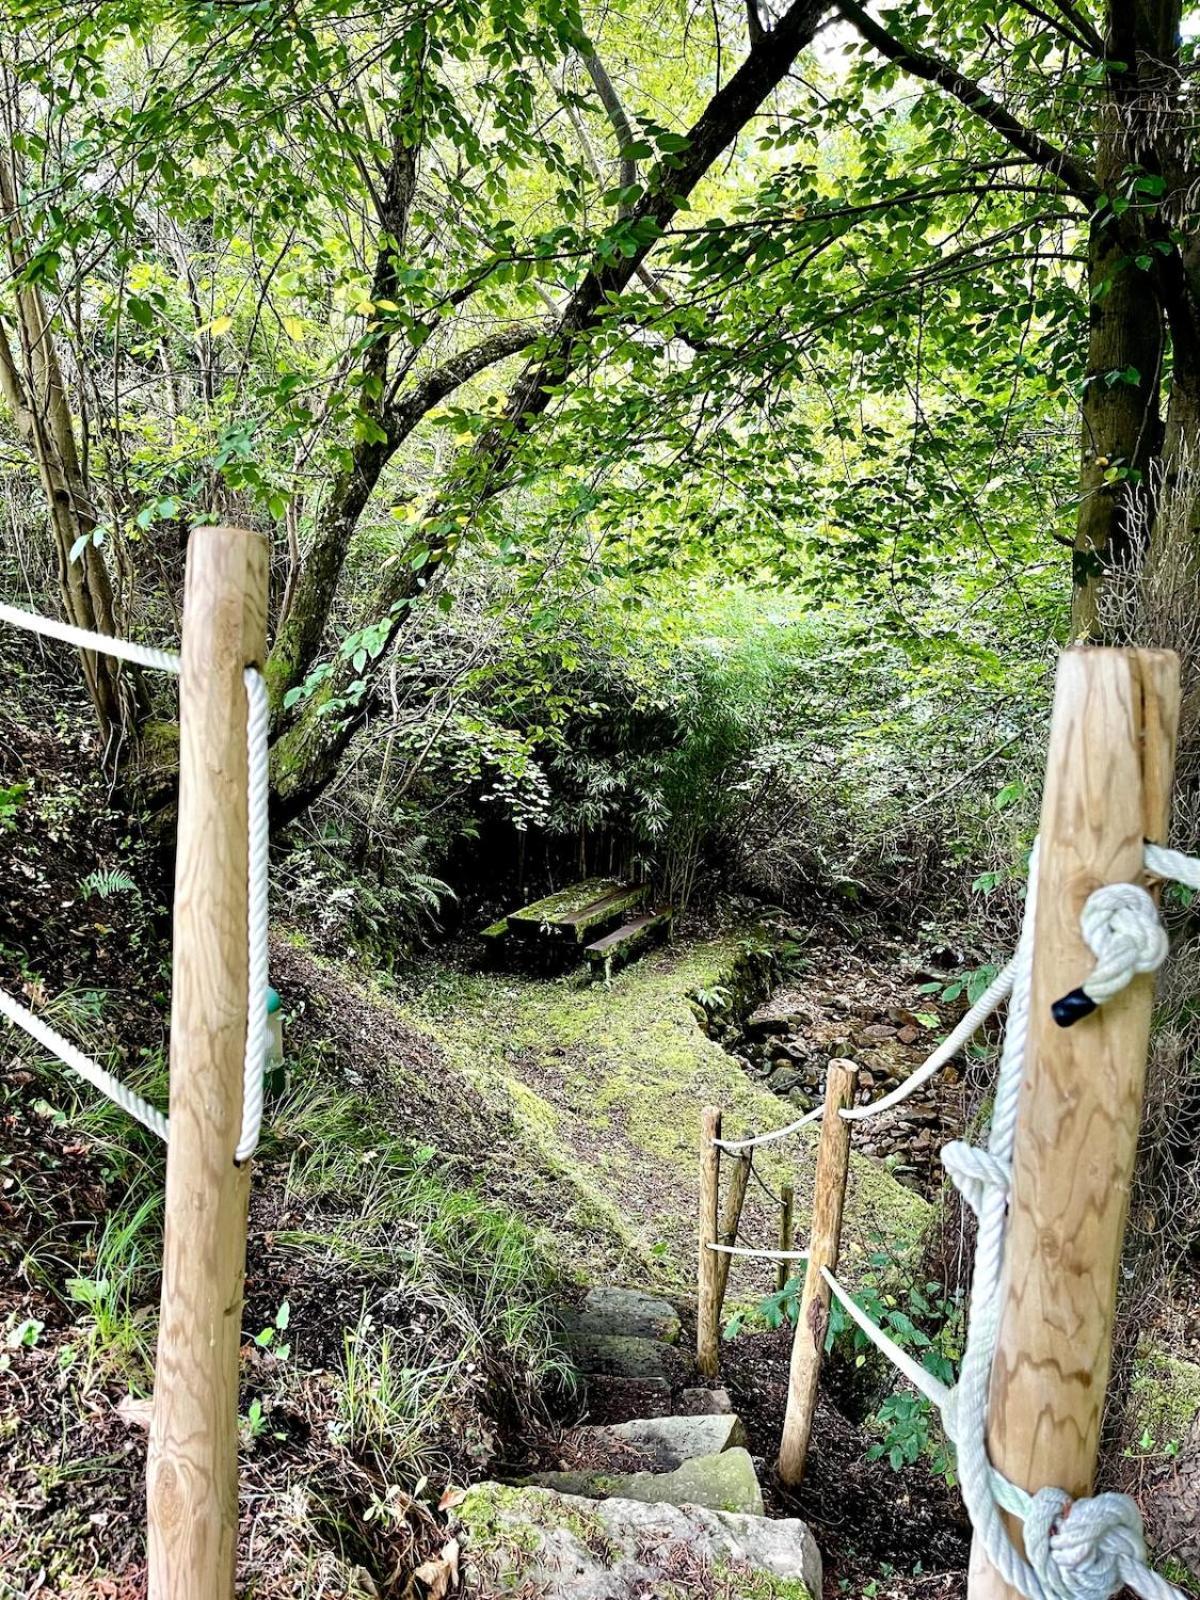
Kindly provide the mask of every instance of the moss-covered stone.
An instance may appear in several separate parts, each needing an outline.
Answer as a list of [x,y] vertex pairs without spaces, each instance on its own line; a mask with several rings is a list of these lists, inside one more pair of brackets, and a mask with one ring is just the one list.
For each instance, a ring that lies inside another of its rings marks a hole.
[[540,1475],[533,1481],[564,1494],[591,1498],[616,1497],[648,1503],[699,1506],[714,1510],[762,1515],[764,1507],[761,1489],[749,1453],[742,1447],[734,1447],[720,1453],[693,1457],[669,1472],[640,1471],[629,1473],[612,1473],[581,1471],[558,1471]]
[[691,1506],[653,1505],[618,1498],[594,1503],[542,1489],[514,1489],[486,1483],[470,1491],[456,1512],[465,1591],[478,1600],[499,1600],[514,1593],[538,1594],[544,1600],[640,1600],[649,1593],[667,1600],[820,1600],[821,1559],[807,1527],[795,1519],[776,1520]]

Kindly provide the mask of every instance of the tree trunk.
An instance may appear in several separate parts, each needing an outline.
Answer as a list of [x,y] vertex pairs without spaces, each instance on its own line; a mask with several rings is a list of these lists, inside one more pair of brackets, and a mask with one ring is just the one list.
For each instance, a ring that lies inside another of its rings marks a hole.
[[1165,338],[1164,312],[1152,272],[1155,257],[1135,210],[1118,214],[1111,203],[1126,196],[1129,169],[1146,155],[1143,131],[1147,97],[1158,65],[1177,57],[1179,0],[1144,5],[1138,0],[1111,0],[1106,51],[1110,65],[1098,120],[1096,179],[1105,198],[1090,221],[1088,259],[1089,336],[1082,414],[1080,492],[1072,565],[1072,638],[1098,641],[1104,632],[1100,606],[1106,573],[1134,567],[1142,556],[1140,532],[1146,525],[1146,497],[1154,491],[1152,467],[1163,446],[1159,399]]
[[[17,185],[12,149],[0,153],[0,205],[5,213],[4,235],[10,270],[17,284],[13,295],[19,356],[0,327],[0,390],[10,405],[18,429],[35,458],[46,499],[57,559],[59,589],[67,621],[88,630],[112,635],[117,631],[112,590],[103,553],[92,540],[98,521],[82,468],[56,339],[39,287],[20,281],[29,265],[17,205]],[[110,748],[123,732],[135,730],[140,681],[137,673],[102,655],[81,651],[82,670],[102,735]]]

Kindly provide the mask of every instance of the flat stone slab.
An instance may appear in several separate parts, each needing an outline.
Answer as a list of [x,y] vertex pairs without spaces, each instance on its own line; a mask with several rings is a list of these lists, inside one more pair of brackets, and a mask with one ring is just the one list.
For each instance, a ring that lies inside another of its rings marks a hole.
[[707,1509],[762,1516],[764,1507],[761,1489],[749,1452],[738,1446],[720,1452],[687,1460],[674,1470],[666,1472],[642,1471],[627,1473],[595,1471],[553,1472],[537,1475],[530,1481],[563,1494],[599,1499],[613,1497],[648,1503],[703,1507]]
[[644,1416],[633,1422],[616,1422],[610,1427],[589,1427],[579,1430],[591,1447],[601,1451],[609,1437],[616,1445],[641,1451],[649,1456],[653,1472],[670,1472],[699,1456],[720,1456],[723,1451],[746,1446],[748,1442],[741,1418],[727,1412],[706,1416]]
[[570,1334],[565,1341],[567,1350],[584,1376],[600,1376],[669,1382],[664,1345],[654,1339],[609,1335]]
[[580,1306],[564,1309],[560,1314],[565,1329],[573,1335],[631,1337],[676,1343],[680,1332],[680,1321],[672,1305],[666,1300],[635,1289],[595,1287],[588,1291]]
[[655,1505],[618,1498],[595,1502],[538,1489],[511,1489],[487,1482],[471,1490],[454,1515],[463,1551],[464,1592],[474,1600],[498,1600],[518,1594],[536,1595],[541,1600],[642,1600],[657,1594],[736,1595],[762,1600],[822,1600],[822,1564],[812,1533],[802,1521],[714,1511],[695,1506]]

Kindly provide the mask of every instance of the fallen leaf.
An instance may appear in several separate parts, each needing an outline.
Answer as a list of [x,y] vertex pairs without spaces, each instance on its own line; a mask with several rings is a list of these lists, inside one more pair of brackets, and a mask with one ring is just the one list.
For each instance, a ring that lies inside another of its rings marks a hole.
[[437,1510],[446,1511],[462,1503],[469,1492],[465,1489],[448,1486],[439,1500]]
[[[404,1593],[404,1600],[443,1600],[458,1586],[458,1575],[459,1545],[457,1540],[452,1540],[444,1546],[441,1556],[425,1562],[412,1573]],[[424,1587],[417,1588],[418,1583]]]
[[116,1405],[116,1413],[126,1424],[148,1430],[150,1426],[152,1403],[149,1399],[140,1399],[127,1395]]

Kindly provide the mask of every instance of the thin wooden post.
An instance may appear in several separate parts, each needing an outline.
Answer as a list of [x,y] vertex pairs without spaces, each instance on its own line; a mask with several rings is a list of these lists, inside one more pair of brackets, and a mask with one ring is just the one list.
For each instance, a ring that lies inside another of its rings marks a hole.
[[237,1524],[238,1369],[250,1163],[236,1166],[247,1019],[247,709],[243,667],[263,662],[266,638],[267,548],[262,537],[236,528],[211,527],[194,530],[189,544],[183,621],[180,702],[180,766],[170,1067],[170,1139],[167,1164],[162,1298],[148,1464],[149,1592],[152,1600],[229,1600],[234,1591]]
[[711,1105],[702,1111],[700,1139],[700,1166],[697,1341],[697,1368],[701,1375],[714,1379],[718,1372],[718,1255],[709,1246],[718,1242],[719,1167],[720,1151],[715,1142],[721,1135],[721,1111]]
[[[732,1246],[736,1244],[744,1204],[752,1169],[752,1151],[746,1150],[735,1154],[720,1226],[719,1241],[722,1245]],[[724,1253],[717,1253],[716,1315],[719,1322],[726,1294],[732,1261],[732,1257]]]
[[[780,1209],[778,1247],[781,1253],[791,1252],[793,1248],[794,1226],[794,1186],[788,1182],[781,1185],[780,1197],[781,1205]],[[794,1269],[793,1263],[782,1258],[777,1265],[777,1289],[780,1293],[785,1289]]]
[[[1089,894],[1104,883],[1144,882],[1143,839],[1165,840],[1173,776],[1179,693],[1179,663],[1172,653],[1078,648],[1062,655],[1058,672],[1043,798],[1028,1057],[1015,1137],[1002,1322],[993,1368],[989,1407],[989,1453],[999,1470],[1028,1491],[1054,1485],[1075,1497],[1091,1492],[1109,1367],[1118,1270],[1140,1119],[1153,991],[1153,978],[1140,977],[1091,1015],[1065,1030],[1052,1022],[1051,1004],[1081,984],[1095,962],[1080,934],[1080,912]],[[970,1600],[1017,1600],[1017,1594],[990,1566],[977,1544],[971,1555]]]
[[853,1103],[858,1071],[852,1062],[834,1059],[829,1065],[816,1168],[808,1258],[791,1357],[789,1390],[778,1463],[779,1479],[788,1486],[799,1483],[803,1475],[812,1425],[829,1311],[830,1291],[822,1276],[822,1267],[836,1273],[839,1256],[842,1218],[849,1161],[850,1125],[839,1113]]

